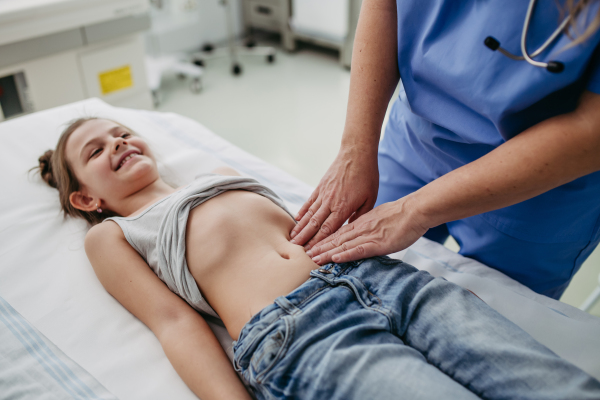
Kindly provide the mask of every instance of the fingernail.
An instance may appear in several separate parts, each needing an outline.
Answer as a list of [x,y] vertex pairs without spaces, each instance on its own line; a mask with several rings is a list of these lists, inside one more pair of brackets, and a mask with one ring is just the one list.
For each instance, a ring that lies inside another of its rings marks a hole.
[[317,257],[312,258],[313,262],[318,263],[320,262],[320,256],[315,256]]
[[334,262],[338,262],[340,260],[340,256],[338,255],[334,255],[332,258],[332,259]]
[[300,219],[300,215],[299,214],[295,216],[295,220],[298,221]]
[[292,237],[290,238],[294,238],[296,236],[296,232],[292,232],[290,236]]
[[313,254],[312,255],[312,251],[307,251],[307,253],[306,254],[310,257],[312,258]]
[[295,244],[296,244],[296,241],[292,239],[290,242],[290,243]]
[[311,247],[310,245],[306,245],[305,247],[304,245],[304,249],[307,251],[308,251],[312,248]]

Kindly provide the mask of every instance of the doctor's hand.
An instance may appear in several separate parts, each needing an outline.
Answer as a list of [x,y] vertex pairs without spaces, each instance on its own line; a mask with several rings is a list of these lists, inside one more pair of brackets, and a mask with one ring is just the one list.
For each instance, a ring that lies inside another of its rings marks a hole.
[[379,178],[376,151],[368,155],[357,146],[349,149],[342,149],[308,200],[302,207],[295,219],[299,221],[290,234],[292,244],[305,245],[307,249],[318,242],[326,238],[340,228],[349,217],[353,221],[373,208],[377,197]]
[[337,263],[347,262],[379,255],[385,255],[403,250],[413,244],[428,230],[424,217],[420,215],[416,208],[410,204],[411,200],[411,194],[394,202],[382,204],[351,223],[341,228],[335,233],[324,240],[314,245],[307,253],[317,264],[323,265],[333,261]]

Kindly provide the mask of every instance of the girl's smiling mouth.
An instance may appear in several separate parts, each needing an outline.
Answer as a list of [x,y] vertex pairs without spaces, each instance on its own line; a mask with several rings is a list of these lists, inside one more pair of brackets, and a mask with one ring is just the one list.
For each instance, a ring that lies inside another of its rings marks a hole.
[[115,171],[118,170],[126,164],[128,163],[128,161],[137,156],[142,154],[139,151],[135,150],[131,150],[126,152],[121,156],[120,162],[115,170]]

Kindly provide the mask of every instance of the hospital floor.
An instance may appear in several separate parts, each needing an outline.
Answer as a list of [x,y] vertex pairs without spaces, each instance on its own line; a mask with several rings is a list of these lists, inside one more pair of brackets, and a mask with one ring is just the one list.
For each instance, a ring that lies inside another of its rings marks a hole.
[[[203,79],[203,92],[194,95],[189,89],[189,83],[174,76],[165,78],[161,91],[161,102],[157,110],[178,113],[196,120],[237,146],[315,187],[337,154],[344,124],[350,79],[350,72],[339,65],[337,52],[304,45],[294,53],[287,53],[279,49],[275,63],[269,65],[261,58],[242,58],[243,72],[241,76],[231,76],[228,61],[224,59],[211,61],[206,64]],[[577,307],[584,301],[597,285],[600,272],[600,247],[586,261],[560,300]],[[456,252],[459,246],[452,239],[445,245]],[[600,317],[600,300],[590,312]]]

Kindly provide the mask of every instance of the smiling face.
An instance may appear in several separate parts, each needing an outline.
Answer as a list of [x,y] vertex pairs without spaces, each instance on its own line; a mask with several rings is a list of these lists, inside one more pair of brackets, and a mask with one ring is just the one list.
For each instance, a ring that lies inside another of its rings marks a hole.
[[65,152],[66,158],[81,186],[81,190],[71,195],[70,200],[74,207],[88,211],[94,210],[98,206],[114,210],[118,208],[119,202],[156,181],[159,177],[155,160],[145,141],[135,135],[128,129],[113,121],[101,119],[94,119],[86,122],[73,131],[66,144]]

